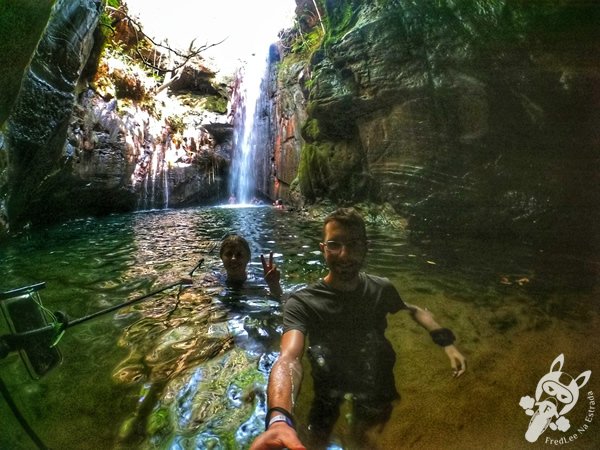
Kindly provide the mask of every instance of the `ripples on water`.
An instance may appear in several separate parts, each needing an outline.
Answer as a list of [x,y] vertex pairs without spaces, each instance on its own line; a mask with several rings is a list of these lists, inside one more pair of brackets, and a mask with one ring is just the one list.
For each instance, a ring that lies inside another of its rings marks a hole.
[[[217,244],[226,233],[240,233],[249,240],[253,256],[249,271],[260,280],[262,269],[258,254],[274,251],[276,262],[282,269],[284,289],[291,290],[318,279],[325,271],[318,248],[322,224],[268,207],[247,208],[204,208],[142,212],[99,219],[83,219],[15,239],[0,247],[1,291],[45,280],[47,287],[41,292],[45,306],[77,318],[142,295],[185,277],[202,258],[204,263],[194,276],[195,285],[177,297],[176,288],[68,330],[60,344],[65,362],[39,381],[29,380],[15,354],[0,362],[0,372],[24,413],[49,447],[66,449],[95,448],[244,448],[263,427],[266,377],[276,355],[281,329],[281,312],[278,304],[265,297],[263,284],[245,292],[200,288],[198,282],[205,273],[220,269]],[[453,436],[468,449],[482,433],[489,433],[488,444],[501,437],[520,444],[527,420],[502,424],[515,430],[515,436],[501,436],[493,429],[494,417],[473,418],[473,411],[478,411],[472,392],[489,399],[506,416],[522,414],[512,400],[498,403],[497,392],[508,395],[504,377],[523,378],[524,382],[510,389],[515,397],[528,392],[531,382],[560,349],[574,367],[591,368],[590,353],[578,347],[597,332],[597,261],[566,253],[559,254],[506,243],[483,243],[471,241],[411,242],[403,232],[372,225],[369,229],[371,239],[367,270],[391,278],[406,301],[430,308],[444,325],[452,326],[461,339],[459,344],[471,362],[470,374],[450,385],[448,361],[402,312],[390,318],[388,334],[399,354],[396,375],[403,400],[379,440],[385,448],[397,448],[399,443],[411,442],[414,448],[458,448],[431,436]],[[29,448],[30,444],[5,405],[0,403],[0,448]],[[298,416],[305,416],[310,395],[309,383],[299,401]],[[430,422],[428,438],[412,425],[418,420]],[[455,411],[434,412],[451,397]],[[347,433],[347,423],[341,420],[336,432],[342,441]],[[410,395],[430,389],[430,395]]]

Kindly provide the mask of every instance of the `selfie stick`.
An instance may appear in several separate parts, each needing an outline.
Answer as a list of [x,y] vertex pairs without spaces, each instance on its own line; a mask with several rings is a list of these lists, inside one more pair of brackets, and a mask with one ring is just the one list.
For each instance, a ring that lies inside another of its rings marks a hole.
[[[69,321],[66,315],[61,312],[54,313],[55,323],[31,330],[23,331],[16,331],[24,328],[25,323],[16,324],[14,318],[19,317],[22,321],[28,319],[18,316],[13,317],[10,313],[6,312],[7,320],[12,319],[12,327],[15,332],[0,337],[0,360],[6,357],[10,352],[42,347],[49,351],[59,352],[55,347],[65,330],[93,319],[100,316],[141,301],[175,287],[179,286],[177,297],[179,303],[179,295],[184,288],[193,284],[191,279],[181,279],[181,280],[144,295],[135,298],[77,319]],[[0,377],[0,394],[5,400],[8,406],[23,429],[39,450],[47,450],[48,448],[36,433],[19,410],[3,380]],[[45,283],[41,282],[30,286],[23,287],[0,293],[0,301],[23,296],[33,297],[37,291],[45,287]],[[37,375],[42,375],[54,366],[53,361],[44,357],[40,357]],[[30,297],[34,307],[33,316],[38,318],[42,317],[45,323],[45,316],[40,298],[38,303]],[[196,265],[189,274],[190,278],[204,262],[203,257]],[[33,311],[20,311],[29,313]]]
[[[182,279],[152,292],[107,308],[77,319],[71,320],[63,313],[59,311],[54,314],[58,322],[43,327],[31,330],[0,336],[0,359],[4,358],[12,351],[16,351],[20,350],[34,339],[37,338],[47,342],[64,332],[67,329],[96,318],[103,315],[131,305],[173,288],[179,286],[178,297],[183,288],[193,285],[192,279]],[[46,283],[38,283],[38,284],[5,292],[0,294],[0,300],[30,293],[44,287]],[[202,258],[190,273],[190,276],[203,264],[204,260]]]

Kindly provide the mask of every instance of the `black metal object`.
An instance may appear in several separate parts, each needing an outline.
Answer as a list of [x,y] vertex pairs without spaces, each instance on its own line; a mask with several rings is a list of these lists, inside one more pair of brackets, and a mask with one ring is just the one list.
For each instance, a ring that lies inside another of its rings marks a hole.
[[[179,295],[185,287],[192,285],[192,279],[182,279],[152,292],[118,304],[77,319],[69,320],[66,314],[59,312],[51,313],[43,307],[38,291],[46,287],[44,282],[18,288],[0,293],[0,307],[12,333],[0,336],[0,360],[6,357],[13,351],[18,351],[30,374],[36,380],[60,363],[62,357],[56,344],[62,335],[67,329],[141,301],[178,286],[177,305],[179,301]],[[18,409],[1,377],[0,380],[0,393],[23,429],[38,448],[44,450],[48,448],[38,436]],[[190,278],[202,265],[205,259],[201,259],[189,273]],[[50,324],[48,318],[52,319]]]
[[0,308],[12,334],[0,337],[0,358],[6,357],[10,351],[18,351],[31,377],[37,380],[61,362],[62,357],[58,347],[52,345],[56,332],[55,326],[49,325],[48,314],[42,307],[38,292],[45,287],[45,283],[39,283],[23,287],[0,293]]
[[[192,284],[192,280],[185,278],[149,293],[104,309],[77,319],[69,319],[67,315],[61,312],[49,313],[43,307],[37,291],[45,287],[44,282],[7,291],[0,293],[0,307],[12,333],[0,337],[0,359],[5,358],[11,351],[20,351],[23,358],[33,378],[39,378],[57,364],[60,360],[60,354],[55,344],[57,339],[65,330],[114,311],[141,301],[178,286],[180,290]],[[190,272],[190,277],[204,263],[203,257]],[[49,323],[48,316],[52,317],[52,323]]]

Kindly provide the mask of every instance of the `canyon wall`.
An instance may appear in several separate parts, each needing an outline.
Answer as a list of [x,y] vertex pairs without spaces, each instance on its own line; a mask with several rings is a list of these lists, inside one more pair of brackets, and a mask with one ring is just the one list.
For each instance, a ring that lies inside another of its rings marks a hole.
[[[269,199],[282,198],[296,207],[366,202],[389,207],[405,220],[412,233],[440,236],[458,235],[552,242],[589,250],[597,246],[600,123],[600,6],[596,2],[568,1],[557,2],[471,1],[415,2],[408,0],[298,0],[295,26],[281,34],[281,41],[270,49],[271,66],[259,120],[271,131],[255,164],[257,189]],[[101,1],[45,2],[46,14],[53,7],[44,33],[38,20],[31,35],[42,36],[32,57],[27,55],[35,40],[25,41],[9,85],[2,84],[2,128],[0,132],[0,229],[17,231],[28,224],[39,225],[85,215],[216,202],[226,197],[232,131],[227,109],[228,86],[200,64],[188,67],[165,89],[150,84],[145,75],[112,62],[105,52],[99,60],[103,42],[97,25],[101,15]],[[172,100],[176,111],[156,110]],[[18,71],[25,73],[19,89],[14,81]]]
[[289,200],[302,205],[327,201],[343,205],[363,201],[387,203],[408,220],[411,231],[442,236],[452,234],[548,241],[559,237],[560,244],[586,247],[595,240],[600,197],[598,186],[598,151],[600,140],[600,6],[592,2],[417,2],[397,0],[367,2],[354,0],[320,1],[318,15],[311,0],[297,0],[298,25],[282,41],[278,81],[279,93],[275,99],[279,117],[275,183],[290,186]]
[[[26,227],[56,223],[70,218],[152,208],[176,207],[213,202],[226,196],[227,174],[231,149],[231,128],[227,115],[228,83],[215,80],[215,74],[198,62],[189,61],[165,80],[167,53],[156,49],[148,39],[140,38],[139,28],[127,14],[126,8],[110,9],[103,15],[103,3],[98,0],[57,1],[46,4],[47,8],[33,15],[37,19],[30,27],[13,21],[2,31],[6,38],[23,42],[15,59],[19,63],[2,81],[2,126],[0,130],[0,235],[19,232]],[[138,52],[156,64],[153,72],[130,62]],[[18,16],[29,11],[25,5],[7,5],[6,17]]]

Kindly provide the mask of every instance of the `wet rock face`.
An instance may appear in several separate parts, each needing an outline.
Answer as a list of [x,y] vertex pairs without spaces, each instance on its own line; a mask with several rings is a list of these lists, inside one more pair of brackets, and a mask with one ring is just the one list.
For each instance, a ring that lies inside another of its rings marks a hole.
[[[128,211],[141,208],[175,207],[214,201],[225,194],[226,177],[233,131],[225,118],[227,99],[222,85],[213,85],[211,71],[199,65],[187,68],[163,87],[161,97],[155,101],[158,81],[133,67],[115,64],[112,55],[100,58],[100,40],[105,38],[98,31],[101,4],[99,0],[63,1],[55,2],[48,24],[26,73],[4,133],[0,138],[0,192],[6,193],[0,204],[0,234],[9,229],[15,233],[29,223],[38,225],[54,223],[68,218]],[[188,109],[189,113],[162,115],[158,108],[176,97],[179,111]],[[120,26],[123,42],[131,42],[132,31]],[[88,80],[93,80],[93,89],[88,88]]]
[[7,151],[9,164],[8,171],[6,209],[12,225],[17,229],[36,217],[41,221],[52,221],[54,206],[60,202],[53,193],[56,188],[66,182],[60,170],[64,162],[61,157],[70,118],[75,99],[75,89],[82,69],[86,62],[93,43],[93,33],[99,18],[100,1],[84,0],[76,1],[60,0],[55,3],[50,21],[34,55],[7,123],[5,147]]
[[[86,192],[92,200],[90,214],[101,214],[107,212],[184,206],[215,201],[225,194],[225,174],[229,163],[232,135],[231,125],[223,123],[201,124],[207,111],[190,109],[190,117],[185,117],[186,121],[195,121],[190,125],[183,126],[183,118],[171,118],[173,125],[182,128],[176,132],[165,122],[163,116],[155,117],[136,102],[130,102],[113,99],[107,101],[91,90],[87,90],[80,98],[71,120],[65,153],[67,158],[71,176],[82,185],[78,192]],[[176,101],[163,96],[163,101]],[[191,112],[198,112],[201,116],[192,116]],[[218,117],[208,113],[209,119]]]
[[24,0],[17,2],[3,2],[0,17],[0,124],[4,123],[8,116],[16,97],[25,70],[36,47],[41,35],[47,24],[53,2],[41,2],[37,0]]
[[[328,33],[306,66],[311,82],[306,83],[308,116],[303,128],[303,146],[297,181],[303,198],[313,202],[327,198],[343,203],[368,199],[392,204],[397,211],[410,218],[410,227],[429,233],[464,233],[470,235],[547,236],[575,229],[582,236],[591,232],[585,198],[600,199],[594,176],[593,150],[600,142],[592,130],[600,127],[600,116],[593,111],[600,87],[600,66],[596,44],[600,36],[593,23],[600,15],[598,6],[576,2],[555,6],[505,5],[501,8],[477,8],[450,2],[434,4],[402,1],[362,2],[350,1],[319,2],[328,18]],[[292,99],[294,84],[290,82],[287,96]]]

